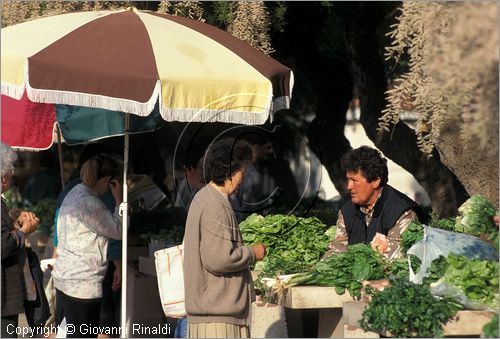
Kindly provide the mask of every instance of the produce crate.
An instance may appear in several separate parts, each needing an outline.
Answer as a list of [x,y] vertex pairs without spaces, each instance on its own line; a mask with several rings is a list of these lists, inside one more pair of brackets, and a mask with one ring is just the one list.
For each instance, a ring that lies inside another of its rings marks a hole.
[[[444,336],[457,336],[461,337],[468,336],[480,336],[484,325],[490,322],[495,313],[487,311],[466,311],[458,311],[455,317],[450,320],[443,326]],[[368,305],[368,303],[360,301],[350,301],[343,304],[344,328],[344,337],[355,338],[380,338],[379,334],[362,330],[359,326],[359,321],[362,317],[362,313]],[[385,333],[384,336],[390,336],[390,333]]]
[[306,286],[296,286],[288,289],[284,301],[283,306],[293,309],[309,309],[332,308],[342,308],[343,302],[354,300],[347,290],[343,295],[337,294],[334,287]]
[[324,337],[343,338],[343,321],[342,306],[344,302],[352,301],[353,299],[347,290],[342,296],[337,294],[334,287],[306,286],[296,286],[288,289],[283,302],[284,307],[292,309],[318,309],[319,314],[318,327],[318,337]]

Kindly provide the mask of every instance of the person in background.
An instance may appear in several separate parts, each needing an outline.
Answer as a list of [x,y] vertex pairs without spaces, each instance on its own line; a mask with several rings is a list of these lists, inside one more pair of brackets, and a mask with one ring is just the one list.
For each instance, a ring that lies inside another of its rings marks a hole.
[[297,184],[287,161],[276,157],[272,144],[265,132],[251,132],[241,136],[241,139],[246,141],[250,144],[252,152],[252,161],[247,167],[244,179],[237,192],[230,196],[230,200],[238,220],[240,222],[253,213],[259,213],[275,204],[284,204],[292,207],[298,202],[299,198],[297,191]]
[[[87,160],[82,166],[80,173],[82,183],[75,186],[67,195],[63,201],[59,211],[57,222],[58,226],[57,235],[59,240],[57,252],[58,256],[52,274],[57,297],[61,303],[64,316],[68,324],[74,325],[76,330],[74,334],[68,335],[75,337],[93,337],[94,333],[87,334],[80,332],[80,325],[84,324],[98,328],[100,321],[100,312],[103,294],[103,289],[102,285],[107,268],[107,251],[109,238],[120,239],[122,219],[119,213],[119,207],[122,201],[122,188],[120,182],[123,169],[123,162],[117,157],[105,153],[101,153]],[[110,190],[115,200],[115,208],[112,214],[98,197]]]
[[427,217],[419,205],[402,193],[387,184],[388,180],[388,174],[387,161],[378,150],[365,146],[347,152],[341,159],[341,166],[346,171],[347,187],[350,193],[350,199],[344,203],[339,212],[335,239],[329,246],[329,250],[324,257],[337,253],[344,252],[348,245],[360,243],[371,244],[373,249],[377,248],[388,258],[394,258],[400,256],[399,249],[402,234],[412,221],[419,220],[423,222],[427,221]]
[[23,198],[31,205],[36,205],[40,200],[48,198],[53,199],[57,198],[58,195],[61,190],[61,180],[56,167],[56,159],[54,155],[49,149],[45,151],[41,151],[38,155],[39,169],[36,173],[29,177],[28,181],[26,183],[23,194]]
[[[120,321],[120,306],[121,294],[120,290],[122,277],[121,270],[121,258],[122,244],[121,240],[109,239],[109,243],[107,252],[108,266],[103,282],[103,292],[102,305],[100,315],[100,327],[107,327],[118,326]],[[98,143],[92,143],[87,145],[83,148],[79,158],[77,169],[79,173],[84,162],[96,155],[102,153],[107,153],[114,154],[113,150],[109,145]],[[58,244],[57,231],[57,220],[59,209],[65,197],[71,189],[82,181],[78,173],[65,187],[58,197],[54,223],[54,249],[53,258],[57,258],[57,248]],[[112,214],[115,208],[116,203],[112,193],[109,189],[105,194],[99,196],[99,198],[105,205]],[[59,325],[63,318],[62,306],[56,297],[56,323]],[[110,336],[107,334],[99,334],[98,337],[105,338]]]
[[[24,247],[25,237],[36,230],[39,220],[33,213],[22,211],[14,221],[9,214],[9,210],[2,196],[1,207],[1,275],[2,279],[1,288],[1,338],[17,337],[16,331],[18,324],[19,314],[25,312],[24,307],[24,300],[36,300],[36,287],[30,272],[29,266],[27,260],[20,262],[20,257],[26,257]],[[9,190],[12,177],[14,173],[14,164],[18,156],[8,144],[0,143],[2,194]]]
[[[203,157],[203,149],[200,147],[192,147],[187,151],[184,167],[186,172],[185,176],[179,185],[177,192],[175,204],[176,207],[181,207],[188,211],[192,200],[197,192],[205,185],[205,183],[202,177]],[[187,317],[183,318],[179,319],[178,318],[174,334],[174,338],[183,338],[187,337],[187,325],[188,327]]]
[[276,186],[275,180],[269,175],[267,167],[263,165],[263,161],[268,159],[272,154],[272,146],[269,140],[263,135],[255,133],[248,133],[240,138],[248,143],[251,148],[251,161],[246,168],[244,179],[236,192],[230,196],[230,201],[238,221],[240,222],[253,213],[258,213],[266,207],[270,205],[272,197],[275,192]]
[[183,208],[188,211],[192,200],[195,195],[205,184],[202,177],[203,155],[203,149],[201,148],[192,148],[187,152],[184,167],[186,172],[185,176],[180,183],[178,187],[174,206]]
[[265,257],[265,245],[257,244],[250,247],[244,245],[236,218],[228,198],[242,182],[247,164],[251,159],[251,150],[248,144],[242,141],[237,142],[232,138],[226,138],[213,143],[206,153],[204,164],[204,180],[209,183],[195,195],[188,212],[184,242],[184,275],[186,311],[188,316],[188,337],[230,338],[249,337],[250,312],[251,302],[256,300],[249,266]]

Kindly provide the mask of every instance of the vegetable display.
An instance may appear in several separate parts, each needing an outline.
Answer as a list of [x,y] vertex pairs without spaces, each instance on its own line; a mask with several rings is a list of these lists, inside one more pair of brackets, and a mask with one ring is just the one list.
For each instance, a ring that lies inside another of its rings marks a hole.
[[391,279],[392,286],[380,292],[368,289],[369,293],[372,294],[372,300],[363,313],[360,325],[364,330],[380,333],[385,333],[390,332],[391,336],[402,338],[409,337],[439,337],[443,335],[443,330],[442,325],[446,323],[461,307],[455,300],[446,298],[440,299],[433,297],[430,291],[426,286],[414,284],[404,279]]
[[336,293],[342,295],[347,288],[351,296],[358,298],[361,296],[362,280],[374,280],[381,279],[386,277],[383,257],[380,253],[373,251],[369,245],[361,244],[349,245],[346,252],[330,256],[318,262],[311,271],[299,274],[291,278],[286,285],[290,286],[308,284],[324,286],[332,286],[336,288]]
[[483,328],[483,333],[484,337],[489,338],[499,338],[499,316],[497,313],[493,318],[490,323],[486,324]]
[[447,259],[448,266],[442,278],[443,281],[457,287],[464,292],[467,297],[474,301],[491,307],[495,309],[499,308],[499,262],[493,261],[474,259],[470,259],[450,253]]
[[485,233],[489,235],[489,240],[492,240],[495,244],[495,245],[498,250],[498,229],[494,224],[493,217],[498,214],[498,208],[484,196],[480,195],[472,195],[458,210],[460,215],[456,218],[455,231],[458,232],[479,236],[481,233]]
[[254,269],[260,271],[265,271],[268,276],[273,276],[278,273],[281,274],[301,272],[310,268],[320,259],[321,255],[325,252],[330,241],[329,236],[325,233],[326,227],[320,220],[314,217],[310,218],[303,218],[292,215],[271,215],[264,217],[256,214],[252,214],[246,219],[240,223],[240,230],[246,246],[256,243],[262,243],[266,246],[267,254],[264,259],[256,264]]
[[424,234],[423,227],[418,221],[413,221],[402,234],[401,247],[404,253],[405,253],[417,242],[423,239]]

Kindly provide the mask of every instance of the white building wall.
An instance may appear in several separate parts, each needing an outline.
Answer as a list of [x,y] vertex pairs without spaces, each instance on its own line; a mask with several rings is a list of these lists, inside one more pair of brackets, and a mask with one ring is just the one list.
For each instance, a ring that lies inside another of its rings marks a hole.
[[[419,203],[425,205],[430,204],[430,200],[427,194],[420,184],[415,179],[411,174],[389,159],[388,160],[389,179],[388,183],[395,188],[404,193]],[[350,121],[346,126],[344,132],[352,147],[355,148],[365,145],[375,148],[373,142],[369,139],[360,123],[356,121]],[[339,197],[339,194],[331,181],[325,168],[321,164],[321,177],[320,190],[324,192],[323,199],[330,199]]]

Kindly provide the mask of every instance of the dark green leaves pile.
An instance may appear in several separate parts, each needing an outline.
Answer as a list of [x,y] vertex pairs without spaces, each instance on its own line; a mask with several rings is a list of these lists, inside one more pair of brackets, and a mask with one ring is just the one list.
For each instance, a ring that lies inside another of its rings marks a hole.
[[455,231],[458,232],[465,233],[478,236],[482,233],[490,234],[489,240],[493,240],[498,250],[498,230],[494,224],[493,217],[498,214],[498,208],[484,196],[478,195],[473,195],[458,209],[459,215],[456,220],[455,227]]
[[423,278],[423,282],[422,283],[427,286],[437,281],[442,277],[443,277],[449,265],[446,257],[443,256],[439,256],[439,257],[433,260],[430,267],[428,269],[429,275]]
[[446,282],[461,289],[469,299],[491,307],[497,309],[499,305],[499,262],[493,261],[474,259],[470,259],[450,253],[447,258],[448,266],[442,279]]
[[[409,273],[408,260],[405,256],[405,258],[399,258],[387,263],[387,267],[386,271],[388,276],[394,275],[394,276],[408,280],[409,278]],[[419,260],[417,256],[411,255],[411,262],[412,268],[415,273],[418,272],[419,268],[421,264],[420,258]]]
[[369,245],[361,244],[349,245],[346,252],[328,257],[318,262],[311,271],[293,277],[288,283],[289,286],[309,284],[313,285],[328,286],[336,287],[336,294],[343,294],[346,288],[353,297],[359,298],[362,286],[361,281],[366,280],[375,280],[385,278],[384,261],[380,253],[373,251]]
[[497,313],[493,318],[491,322],[487,324],[483,327],[483,331],[484,337],[489,338],[499,338],[499,316]]
[[454,232],[453,231],[455,230],[455,225],[456,219],[453,217],[448,218],[444,219],[439,219],[436,214],[432,214],[432,219],[429,226],[435,228],[441,229]]
[[391,279],[392,285],[380,292],[371,291],[372,296],[372,300],[364,312],[359,325],[365,330],[380,333],[390,332],[391,336],[402,338],[407,337],[439,337],[443,335],[442,325],[455,315],[461,306],[452,299],[437,299],[433,297],[430,291],[426,286],[414,284],[404,279]]
[[423,230],[423,226],[417,221],[413,221],[408,227],[402,234],[401,247],[404,253],[405,253],[417,242],[423,239],[424,232]]
[[254,270],[266,271],[271,278],[275,273],[284,274],[302,272],[310,268],[319,260],[321,256],[327,249],[329,238],[325,233],[326,227],[320,220],[314,217],[308,218],[303,218],[292,215],[269,215],[265,217],[256,214],[252,214],[246,219],[240,223],[240,228],[245,244],[250,245],[256,243],[263,243],[266,247],[267,251],[267,255],[264,260],[257,263]]

